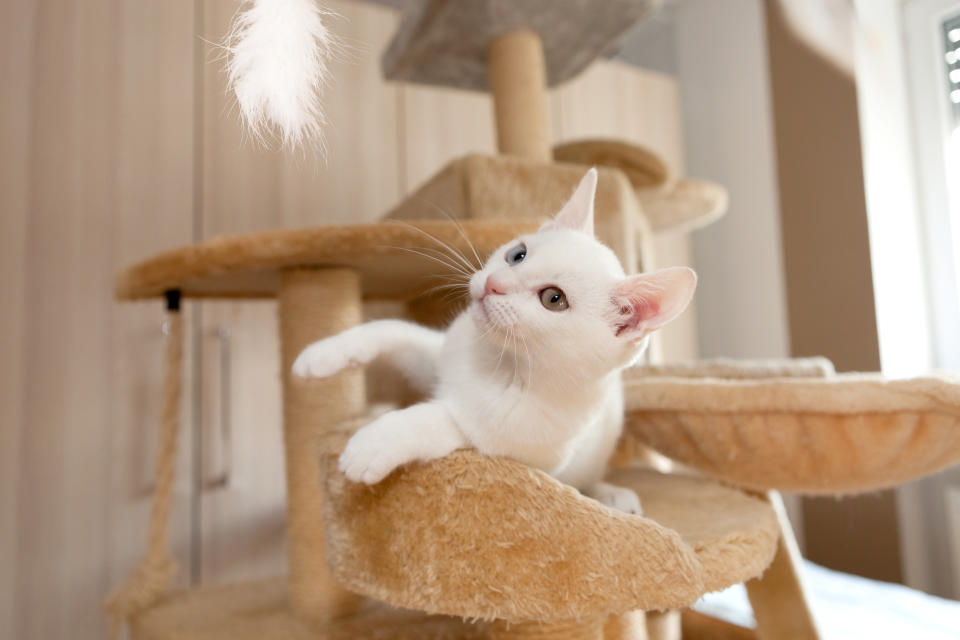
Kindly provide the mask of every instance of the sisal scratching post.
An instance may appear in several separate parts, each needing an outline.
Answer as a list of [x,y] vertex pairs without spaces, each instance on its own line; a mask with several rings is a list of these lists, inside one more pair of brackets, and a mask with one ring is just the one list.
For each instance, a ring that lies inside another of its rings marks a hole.
[[681,640],[681,618],[680,611],[675,611],[653,612],[648,612],[646,617],[649,640]]
[[525,623],[513,624],[498,620],[490,625],[489,640],[604,640],[604,626],[601,618],[596,618],[591,620],[549,624],[545,623]]
[[614,615],[609,618],[604,626],[603,635],[603,640],[649,640],[647,629],[646,614],[642,611],[637,610],[618,615]]
[[546,75],[543,46],[540,35],[528,30],[514,30],[499,36],[491,42],[489,49],[489,73],[490,89],[493,95],[499,153],[518,156],[537,161],[548,162],[552,160],[546,87]]
[[362,323],[360,280],[355,272],[345,269],[297,269],[283,271],[278,296],[281,346],[287,489],[287,501],[291,605],[300,616],[310,621],[319,622],[351,613],[357,609],[362,599],[338,585],[331,576],[326,564],[322,508],[320,456],[320,436],[335,427],[347,417],[362,412],[365,407],[364,373],[359,369],[344,372],[328,379],[306,381],[292,378],[292,362],[304,347],[317,340]]

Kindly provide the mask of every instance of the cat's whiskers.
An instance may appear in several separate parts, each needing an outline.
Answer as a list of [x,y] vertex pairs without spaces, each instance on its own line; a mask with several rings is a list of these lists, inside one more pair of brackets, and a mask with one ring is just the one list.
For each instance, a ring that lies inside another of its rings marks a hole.
[[426,291],[423,295],[430,295],[442,292],[444,292],[443,300],[446,301],[452,297],[453,298],[459,297],[469,292],[469,283],[454,282],[435,286]]
[[528,373],[527,378],[527,384],[526,389],[529,390],[532,385],[532,373],[533,359],[525,336],[521,333],[519,333],[526,356],[526,361]]
[[514,371],[513,376],[511,380],[511,385],[516,381],[518,374],[519,365],[518,356],[518,351],[517,332],[511,327],[510,333],[513,344],[513,351]]
[[[420,256],[446,267],[452,271],[464,277],[468,278],[473,275],[462,267],[462,266],[445,258],[450,258],[441,252],[432,253],[428,253],[431,249],[425,248],[421,250],[407,247],[394,247],[395,249]],[[453,275],[451,274],[434,274],[437,275]]]
[[508,334],[504,334],[503,338],[503,342],[497,362],[496,366],[492,375],[491,376],[491,380],[499,370],[500,365],[503,359],[504,354],[506,351],[507,344]]
[[404,221],[393,221],[416,231],[430,239],[441,247],[445,248],[449,252],[449,256],[458,260],[465,269],[471,274],[480,268],[470,262],[463,254],[448,243],[421,228]]
[[443,266],[448,269],[457,273],[464,277],[469,275],[458,266],[436,256],[414,249],[406,247],[392,247],[393,249],[417,255]]
[[480,257],[474,245],[467,235],[460,221],[434,202],[426,201],[428,205],[432,206],[436,210],[444,216],[455,225],[462,238],[463,238],[471,250],[477,262],[476,270],[482,269],[483,265],[483,261]]

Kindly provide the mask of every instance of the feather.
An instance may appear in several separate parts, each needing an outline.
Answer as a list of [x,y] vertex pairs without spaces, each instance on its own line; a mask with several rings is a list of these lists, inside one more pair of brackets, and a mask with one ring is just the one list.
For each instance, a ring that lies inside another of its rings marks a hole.
[[294,148],[302,144],[315,143],[322,147],[322,130],[325,121],[321,103],[321,92],[328,77],[328,61],[336,46],[335,38],[323,23],[323,18],[331,14],[318,6],[314,0],[245,0],[249,6],[238,11],[224,46],[229,54],[227,69],[230,87],[235,94],[242,120],[252,136],[261,142],[269,136],[277,134],[283,147]]

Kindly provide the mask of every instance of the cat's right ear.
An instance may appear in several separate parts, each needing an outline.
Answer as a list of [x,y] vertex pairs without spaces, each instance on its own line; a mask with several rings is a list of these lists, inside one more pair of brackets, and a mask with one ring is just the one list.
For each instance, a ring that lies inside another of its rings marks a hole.
[[697,282],[696,272],[686,267],[671,267],[648,273],[629,276],[614,287],[612,298],[614,309],[612,315],[612,325],[617,336],[633,341],[638,341],[671,321],[686,309],[693,295]]
[[583,177],[572,196],[554,218],[541,225],[540,231],[560,229],[565,229],[583,232],[591,236],[594,234],[594,200],[596,192],[598,177],[596,168],[591,168]]

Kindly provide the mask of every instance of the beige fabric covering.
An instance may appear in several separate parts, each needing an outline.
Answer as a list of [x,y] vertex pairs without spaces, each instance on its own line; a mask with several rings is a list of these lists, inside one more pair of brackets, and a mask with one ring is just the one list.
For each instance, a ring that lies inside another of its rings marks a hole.
[[366,600],[361,611],[349,617],[311,625],[292,613],[285,579],[278,579],[175,592],[158,605],[133,620],[131,624],[131,637],[136,640],[474,640],[488,637],[486,626],[467,623],[459,619],[391,608],[382,604]]
[[835,374],[834,366],[828,359],[821,357],[808,358],[743,360],[723,358],[662,364],[649,364],[632,367],[624,371],[624,378],[628,380],[635,379],[652,381],[651,377],[745,379],[783,377],[793,378],[797,377],[810,378],[831,376]]
[[568,142],[557,145],[553,148],[554,158],[559,162],[592,166],[599,166],[618,169],[624,173],[634,189],[647,189],[666,193],[677,182],[677,177],[659,154],[638,145],[610,139],[587,139]]
[[336,469],[335,455],[326,456],[326,509],[328,561],[335,576],[349,589],[396,606],[471,618],[557,623],[631,611],[686,607],[708,589],[717,589],[759,575],[774,555],[777,533],[774,513],[763,501],[707,481],[638,470],[617,471],[615,480],[638,491],[649,517],[630,516],[605,507],[543,473],[507,459],[486,457],[471,451],[461,451],[440,460],[407,466],[373,487],[347,482]]
[[729,197],[725,188],[714,182],[696,179],[680,179],[674,186],[666,191],[654,189],[638,189],[637,194],[643,207],[643,211],[653,231],[689,232],[710,224],[724,215],[728,209]]
[[812,493],[850,493],[887,487],[935,472],[960,461],[960,385],[956,378],[934,377],[890,381],[874,374],[845,374],[816,377],[782,376],[789,365],[779,364],[745,363],[741,370],[729,363],[707,365],[724,374],[723,378],[657,375],[655,369],[647,369],[647,376],[631,371],[626,382],[627,435],[678,461],[729,482],[754,489],[775,489]]
[[507,222],[502,220],[463,221],[458,225],[449,221],[386,222],[377,224],[331,225],[292,230],[269,231],[216,238],[162,253],[122,271],[115,282],[115,295],[120,301],[162,296],[165,290],[179,288],[185,297],[249,298],[254,297],[275,297],[280,283],[280,273],[284,268],[326,266],[350,267],[360,273],[364,297],[403,300],[411,298],[441,282],[434,277],[445,272],[442,266],[407,250],[437,249],[439,245],[426,234],[432,235],[467,255],[473,255],[462,233],[467,234],[479,253],[484,256],[519,234],[533,232],[538,226],[536,221]]
[[689,231],[708,225],[726,213],[728,202],[727,189],[716,183],[704,180],[678,178],[657,153],[640,146],[616,140],[602,139],[588,139],[560,144],[554,147],[554,156],[559,161],[577,164],[602,166],[619,169],[628,177],[642,206],[643,215],[650,229],[655,232],[670,231],[676,232]]
[[[570,196],[590,165],[540,162],[516,157],[470,154],[451,162],[387,214],[388,219],[420,220],[427,219],[445,220],[450,217],[460,220],[544,219],[555,214]],[[598,167],[598,183],[595,204],[595,226],[597,237],[610,247],[629,271],[637,263],[636,232],[641,224],[640,204],[626,175],[617,168]]]

